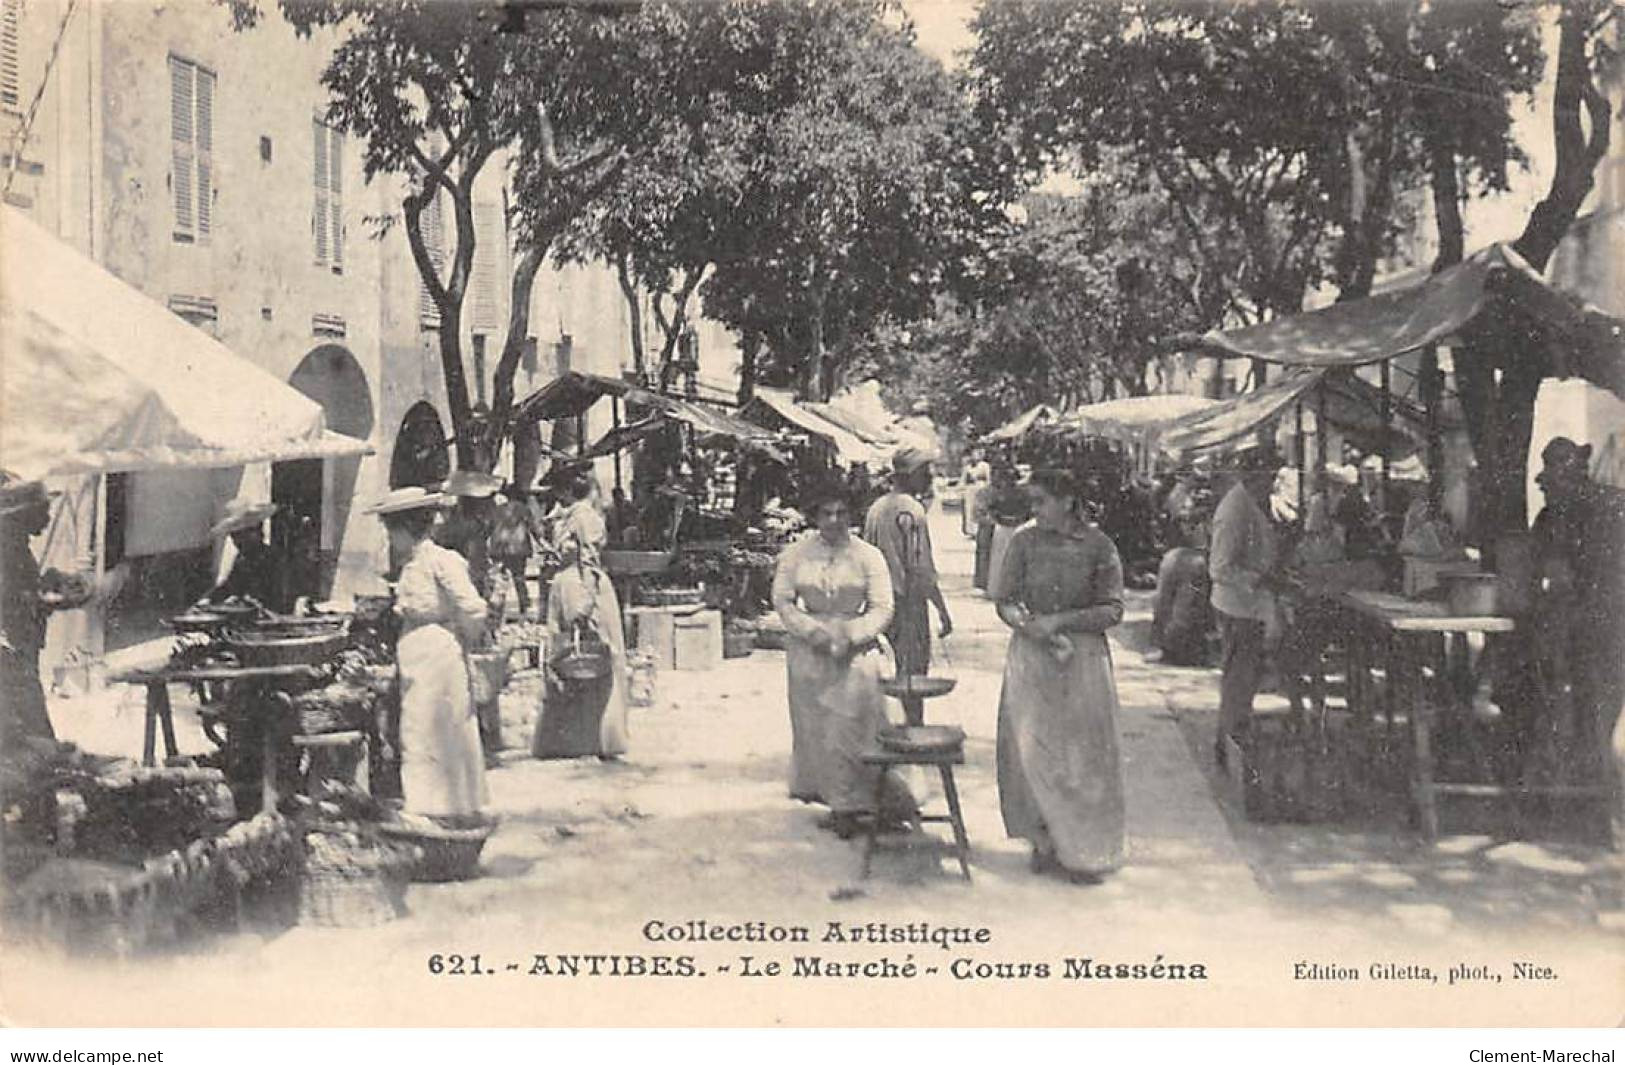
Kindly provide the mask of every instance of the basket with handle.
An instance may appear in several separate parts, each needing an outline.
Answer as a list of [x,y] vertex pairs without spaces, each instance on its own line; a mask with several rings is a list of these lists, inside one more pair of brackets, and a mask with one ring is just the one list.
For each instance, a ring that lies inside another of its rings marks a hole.
[[583,623],[577,623],[571,642],[553,664],[554,669],[564,680],[583,683],[601,679],[609,675],[613,667],[611,655],[608,647],[600,637]]

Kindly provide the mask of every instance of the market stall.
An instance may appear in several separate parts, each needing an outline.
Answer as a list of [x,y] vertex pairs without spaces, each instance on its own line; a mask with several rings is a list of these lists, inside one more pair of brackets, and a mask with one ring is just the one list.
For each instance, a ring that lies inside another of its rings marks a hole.
[[[1543,781],[1519,758],[1496,755],[1520,744],[1517,731],[1558,704],[1540,683],[1518,685],[1515,678],[1540,675],[1526,631],[1535,590],[1525,551],[1503,546],[1490,572],[1437,505],[1465,470],[1442,461],[1442,436],[1474,411],[1451,401],[1451,361],[1474,357],[1457,339],[1465,332],[1546,346],[1551,373],[1579,375],[1618,392],[1625,384],[1618,329],[1550,288],[1509,250],[1498,245],[1413,287],[1203,338],[1202,352],[1283,365],[1284,373],[1248,392],[1162,427],[1158,446],[1181,457],[1252,443],[1258,435],[1285,436],[1296,443],[1300,516],[1309,462],[1304,444],[1306,411],[1317,435],[1339,430],[1358,464],[1377,473],[1375,519],[1385,522],[1375,552],[1346,560],[1296,561],[1290,537],[1278,585],[1287,616],[1279,660],[1291,709],[1283,719],[1261,718],[1237,770],[1254,790],[1279,792],[1276,808],[1333,817],[1341,807],[1325,793],[1352,786],[1351,766],[1395,769],[1404,780],[1418,828],[1430,839],[1439,831],[1441,795],[1509,803],[1515,817],[1532,804],[1577,801],[1597,809],[1609,790],[1599,779]],[[1322,487],[1331,483],[1325,472],[1343,459],[1317,441],[1313,463]],[[1425,477],[1406,508],[1398,480]],[[1414,400],[1395,386],[1395,369],[1414,380]]]
[[[756,478],[784,473],[792,459],[790,433],[745,419],[744,413],[689,398],[667,395],[608,377],[574,372],[565,374],[519,404],[520,419],[583,421],[586,410],[607,397],[612,404],[612,428],[595,442],[580,444],[577,460],[613,459],[614,499],[608,510],[609,542],[601,561],[614,581],[629,635],[655,665],[667,668],[704,668],[729,647],[750,647],[743,633],[765,598],[765,574],[771,565],[773,542],[742,493],[754,493]],[[630,473],[624,458],[633,455]]]
[[[270,692],[313,689],[337,669],[344,619],[265,619],[258,607],[246,607],[236,622],[215,614],[208,628],[153,645],[151,656],[122,676],[149,689],[142,767],[123,757],[90,755],[34,734],[0,752],[7,907],[27,928],[56,941],[132,950],[173,929],[188,912],[227,889],[235,894],[254,880],[285,878],[299,868],[299,832],[281,807],[271,767],[249,778],[248,767],[283,765],[293,757],[290,729],[265,727],[288,704],[274,704]],[[103,588],[108,474],[229,468],[255,462],[368,454],[368,443],[327,431],[321,406],[252,364],[9,208],[5,210],[0,294],[0,407],[0,464],[10,484],[89,479],[95,483],[94,573],[67,575],[84,588]],[[215,756],[184,757],[175,742],[167,690],[184,683],[204,699],[221,747]],[[335,635],[311,641],[295,630],[319,622]],[[292,642],[310,656],[294,661],[279,657]],[[44,581],[40,606],[52,610],[53,582]],[[165,766],[155,765],[159,729],[165,742]],[[7,565],[37,565],[18,552]],[[37,660],[38,645],[14,649]]]

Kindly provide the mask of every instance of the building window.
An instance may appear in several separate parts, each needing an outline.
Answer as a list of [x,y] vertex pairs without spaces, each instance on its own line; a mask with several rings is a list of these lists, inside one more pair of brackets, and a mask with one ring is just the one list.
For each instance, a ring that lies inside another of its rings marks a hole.
[[212,177],[212,122],[216,75],[193,62],[171,55],[169,59],[172,108],[172,166],[171,183],[175,215],[174,240],[182,242],[205,242],[212,230],[212,203],[214,187]]
[[[443,191],[437,188],[420,216],[421,233],[430,262],[437,274],[443,270],[444,250]],[[437,328],[440,323],[440,314],[426,281],[419,274],[419,305],[420,323],[423,328]]]
[[342,273],[344,234],[342,210],[342,165],[344,150],[344,134],[316,118],[313,122],[314,162],[314,191],[313,228],[316,265],[331,269],[334,274]]
[[23,0],[0,0],[0,109],[13,112],[20,112],[21,106],[20,50],[20,26]]
[[192,325],[218,339],[219,333],[219,315],[217,303],[211,298],[186,295],[171,295],[168,302],[169,309]]
[[487,337],[482,334],[474,334],[472,338],[473,358],[473,372],[476,396],[476,403],[483,405],[486,401],[486,351]]

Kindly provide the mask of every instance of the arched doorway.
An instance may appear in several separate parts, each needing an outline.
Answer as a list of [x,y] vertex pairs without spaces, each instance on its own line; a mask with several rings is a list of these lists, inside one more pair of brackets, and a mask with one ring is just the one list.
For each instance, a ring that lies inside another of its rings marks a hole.
[[[272,498],[279,508],[272,521],[272,544],[286,561],[278,605],[286,610],[299,595],[325,599],[331,591],[343,538],[348,524],[361,456],[343,458],[298,460],[274,464],[272,472]],[[290,385],[322,406],[328,429],[363,440],[371,436],[376,418],[365,373],[352,354],[340,344],[323,344],[307,354],[289,378]]]
[[391,488],[437,485],[445,480],[450,470],[450,458],[446,433],[438,413],[430,403],[422,400],[408,409],[403,419],[392,451],[389,482]]

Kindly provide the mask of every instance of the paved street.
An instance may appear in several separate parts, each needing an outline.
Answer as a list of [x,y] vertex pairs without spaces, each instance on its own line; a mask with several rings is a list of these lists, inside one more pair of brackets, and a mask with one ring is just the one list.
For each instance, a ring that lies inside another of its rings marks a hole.
[[[141,971],[157,1001],[185,1010],[214,984],[251,971],[276,978],[284,1008],[303,1010],[297,987],[331,983],[364,1007],[412,1024],[411,1005],[382,994],[389,981],[422,971],[429,954],[452,951],[528,959],[539,951],[683,952],[693,946],[649,941],[641,930],[650,921],[761,921],[823,929],[825,921],[914,921],[990,927],[994,943],[974,956],[991,960],[1057,955],[1205,963],[1217,978],[1204,1010],[1230,1000],[1245,1014],[1254,986],[1265,986],[1270,1005],[1328,1019],[1381,989],[1341,986],[1337,994],[1286,979],[1295,960],[1341,959],[1363,967],[1401,949],[1443,966],[1468,949],[1488,964],[1527,956],[1610,976],[1602,982],[1577,980],[1504,1000],[1455,998],[1442,1005],[1488,1018],[1560,1004],[1582,1011],[1623,999],[1617,963],[1620,860],[1595,848],[1502,844],[1485,837],[1453,836],[1427,849],[1402,827],[1254,826],[1224,807],[1202,753],[1210,742],[1216,675],[1146,664],[1138,650],[1147,621],[1147,596],[1133,593],[1129,618],[1114,636],[1128,792],[1130,864],[1101,887],[1080,887],[1029,873],[1025,845],[1003,838],[994,777],[994,734],[1005,634],[990,605],[969,588],[970,547],[950,514],[935,523],[938,554],[957,628],[940,652],[940,672],[958,677],[957,691],[927,708],[930,721],[961,724],[970,736],[959,780],[973,849],[974,885],[964,885],[950,856],[922,843],[880,856],[872,879],[858,880],[861,847],[814,828],[817,811],[786,798],[788,731],[782,654],[763,650],[708,674],[661,674],[656,706],[634,711],[632,752],[620,762],[534,762],[516,748],[490,779],[503,826],[484,852],[487,875],[473,883],[413,886],[408,920],[352,933],[299,929],[274,937],[237,935]],[[509,744],[526,745],[539,679],[521,673],[504,699]],[[1092,1020],[1158,1023],[1157,999],[1127,997]],[[529,1024],[500,996],[470,999],[468,1017]],[[1052,999],[1034,995],[1028,1020],[1064,1021]],[[552,986],[579,1010],[613,1010],[609,1002]],[[721,1006],[682,998],[670,1004],[674,1021]],[[1440,1002],[1419,994],[1414,1019],[1439,1021]],[[726,960],[749,949],[703,943],[701,957]],[[799,1014],[786,1003],[786,1020],[813,1020],[819,1006]],[[871,1020],[886,1024],[887,997],[879,997]],[[1086,1002],[1097,1010],[1117,1001],[1096,991]],[[435,994],[465,989],[441,979]]]

